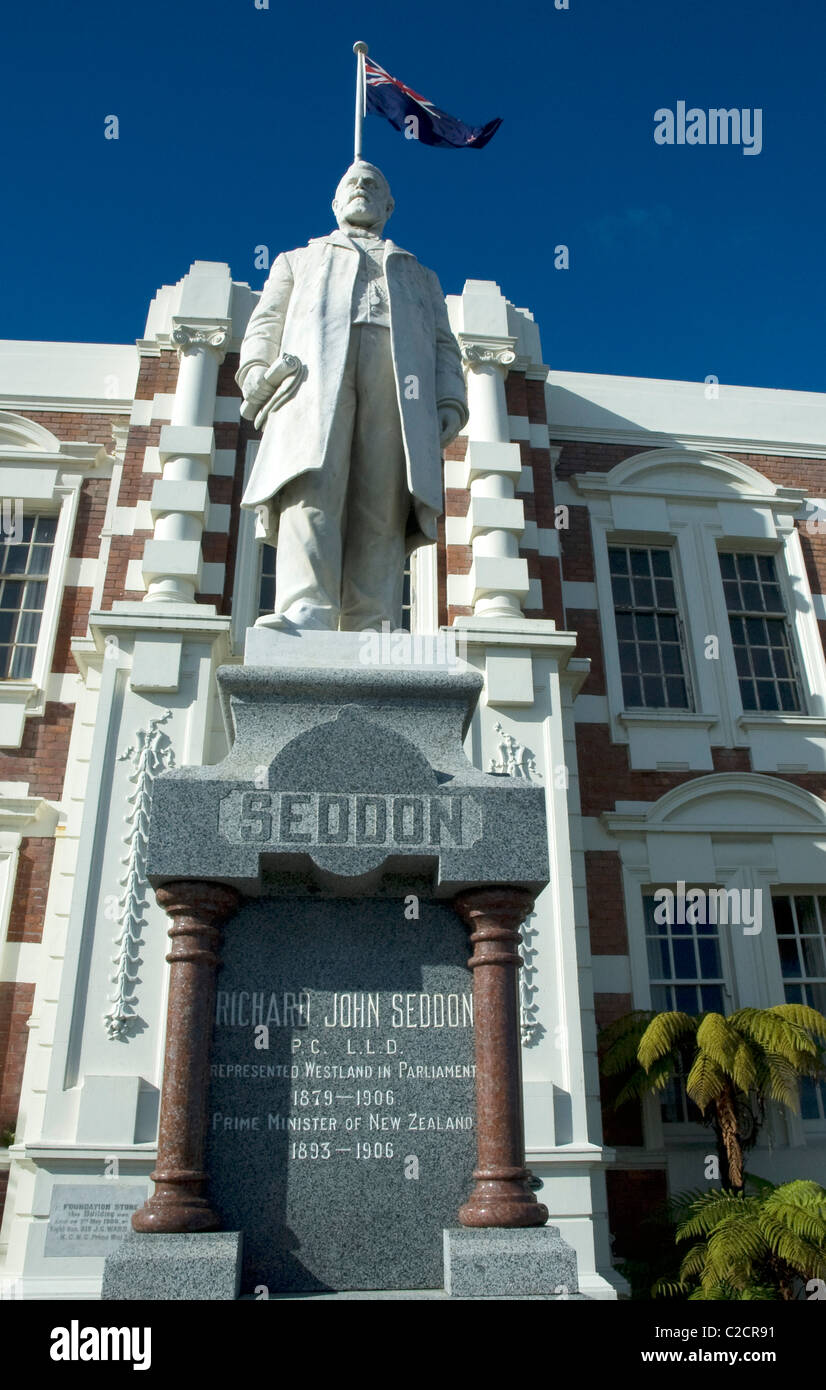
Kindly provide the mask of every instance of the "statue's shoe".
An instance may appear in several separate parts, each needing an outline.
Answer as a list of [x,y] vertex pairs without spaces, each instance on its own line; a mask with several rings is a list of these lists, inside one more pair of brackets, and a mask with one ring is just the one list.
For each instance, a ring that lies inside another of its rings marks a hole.
[[304,631],[326,631],[335,630],[335,623],[331,621],[332,615],[306,604],[292,606],[290,613],[276,613],[259,617],[254,626],[294,634]]

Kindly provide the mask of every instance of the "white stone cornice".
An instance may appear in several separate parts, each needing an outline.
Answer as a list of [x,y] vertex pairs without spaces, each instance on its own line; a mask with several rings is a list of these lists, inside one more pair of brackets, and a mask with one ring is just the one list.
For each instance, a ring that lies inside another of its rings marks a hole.
[[24,836],[32,833],[32,829],[36,825],[41,833],[53,833],[57,823],[58,811],[44,799],[36,797],[9,797],[0,795],[0,832],[12,831]]

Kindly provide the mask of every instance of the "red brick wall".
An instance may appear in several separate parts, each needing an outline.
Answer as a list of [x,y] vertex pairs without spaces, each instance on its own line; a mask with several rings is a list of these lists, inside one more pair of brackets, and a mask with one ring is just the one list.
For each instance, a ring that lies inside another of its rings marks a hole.
[[621,867],[619,852],[589,850],[584,853],[590,929],[591,951],[597,955],[624,955],[629,950],[625,919]]
[[2,982],[0,986],[0,1131],[16,1127],[28,1037],[27,1021],[32,1011],[35,988],[33,984]]
[[110,479],[87,477],[82,482],[79,499],[75,527],[69,554],[74,558],[97,557],[100,551],[100,535],[104,522],[110,487]]
[[25,837],[21,840],[7,936],[8,941],[37,943],[41,940],[55,844],[54,839],[42,837]]
[[0,781],[23,781],[29,783],[29,794],[51,800],[60,800],[62,793],[69,742],[74,714],[74,706],[55,702],[48,702],[43,719],[30,719],[26,721],[20,749],[8,749],[0,751]]
[[41,425],[63,442],[100,443],[109,450],[114,444],[112,429],[113,424],[122,425],[127,417],[120,413],[111,414],[90,412],[62,411],[56,410],[42,412],[25,410],[15,412],[23,417]]
[[174,394],[176,389],[179,366],[177,350],[165,350],[158,357],[141,356],[138,380],[134,399],[152,400],[156,394]]

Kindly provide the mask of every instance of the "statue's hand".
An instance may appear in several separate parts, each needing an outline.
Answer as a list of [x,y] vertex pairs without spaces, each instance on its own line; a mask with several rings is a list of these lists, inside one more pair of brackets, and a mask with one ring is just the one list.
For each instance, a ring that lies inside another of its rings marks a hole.
[[439,408],[440,441],[443,447],[449,445],[459,432],[462,424],[462,417],[458,410],[452,405],[446,405]]
[[267,368],[260,365],[254,365],[244,379],[242,391],[245,401],[254,406],[262,406],[269,397],[269,388],[264,380]]

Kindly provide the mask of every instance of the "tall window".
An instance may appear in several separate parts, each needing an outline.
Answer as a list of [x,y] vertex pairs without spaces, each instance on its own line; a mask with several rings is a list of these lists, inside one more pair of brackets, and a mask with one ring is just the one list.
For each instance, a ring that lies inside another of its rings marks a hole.
[[0,679],[25,679],[31,676],[40,628],[58,518],[52,516],[34,515],[24,517],[15,529],[15,535],[7,542],[0,542]]
[[276,551],[272,546],[262,544],[260,548],[261,554],[261,569],[260,573],[257,616],[271,615],[274,611],[275,601],[275,559]]
[[799,711],[801,705],[787,615],[777,577],[774,556],[748,553],[726,552],[719,557],[742,704],[745,711]]
[[666,548],[654,548],[611,545],[608,550],[625,707],[690,709],[690,701],[683,644],[670,551]]
[[[679,1011],[694,1015],[710,1011],[725,1012],[725,980],[717,923],[688,921],[684,918],[693,916],[692,904],[673,898],[673,911],[667,912],[662,902],[647,894],[643,899],[646,940],[652,1007],[655,1011]],[[685,1122],[699,1119],[698,1111],[685,1093],[684,1076],[678,1074],[661,1093],[662,1119],[666,1122]]]
[[[826,1014],[826,896],[805,895],[773,896],[773,910],[786,1003],[803,1003]],[[804,1119],[826,1119],[826,1084],[807,1078],[801,1083],[801,1112]]]

